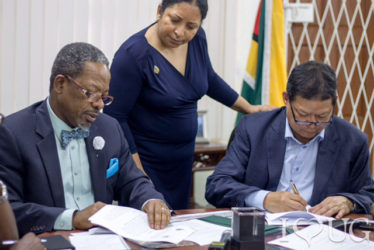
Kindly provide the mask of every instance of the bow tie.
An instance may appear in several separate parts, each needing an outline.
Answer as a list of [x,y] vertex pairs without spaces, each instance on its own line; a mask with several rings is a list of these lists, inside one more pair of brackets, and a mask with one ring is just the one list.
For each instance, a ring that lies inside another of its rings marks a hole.
[[89,130],[83,130],[82,128],[78,128],[78,129],[70,131],[62,130],[61,133],[61,145],[64,150],[68,144],[74,139],[76,139],[85,138],[89,136]]

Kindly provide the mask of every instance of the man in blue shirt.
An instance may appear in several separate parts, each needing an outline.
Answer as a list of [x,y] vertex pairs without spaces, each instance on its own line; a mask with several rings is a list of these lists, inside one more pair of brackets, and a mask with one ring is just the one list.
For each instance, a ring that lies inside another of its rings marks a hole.
[[107,58],[98,48],[85,43],[71,43],[62,48],[54,61],[50,79],[50,95],[46,100],[36,103],[25,109],[8,116],[0,128],[0,179],[4,180],[9,190],[9,200],[16,216],[17,224],[21,235],[31,231],[37,233],[54,230],[88,229],[93,226],[87,219],[107,203],[111,204],[113,200],[117,200],[119,204],[141,209],[148,214],[149,223],[152,228],[158,229],[166,227],[170,219],[170,211],[161,194],[155,190],[148,178],[138,169],[132,159],[127,142],[117,121],[101,112],[104,106],[112,104],[113,98],[108,95],[110,76]]
[[328,65],[313,61],[298,66],[292,71],[287,84],[287,91],[282,94],[286,106],[274,111],[249,115],[241,120],[235,132],[235,137],[225,157],[217,166],[214,173],[207,180],[206,199],[216,207],[252,206],[274,212],[281,212],[306,209],[308,204],[313,207],[308,211],[318,214],[339,218],[351,212],[362,213],[370,213],[370,205],[373,201],[373,195],[366,191],[364,187],[373,185],[369,169],[369,153],[367,136],[348,122],[333,115],[337,97],[337,85],[335,72]]

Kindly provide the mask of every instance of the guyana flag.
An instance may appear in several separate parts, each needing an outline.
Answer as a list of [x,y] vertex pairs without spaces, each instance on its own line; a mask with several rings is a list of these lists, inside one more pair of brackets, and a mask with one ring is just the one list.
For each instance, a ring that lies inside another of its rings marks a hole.
[[[285,55],[284,21],[283,4],[283,0],[261,0],[256,19],[251,45],[245,73],[241,95],[244,98],[251,104],[268,104],[279,107],[284,105],[282,96],[282,92],[285,91],[287,78]],[[239,112],[237,119],[237,123],[242,116]]]

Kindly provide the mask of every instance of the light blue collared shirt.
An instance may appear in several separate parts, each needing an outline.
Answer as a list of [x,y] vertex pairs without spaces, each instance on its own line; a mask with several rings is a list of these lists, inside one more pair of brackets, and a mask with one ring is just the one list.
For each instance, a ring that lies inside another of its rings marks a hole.
[[[314,185],[315,171],[317,155],[320,141],[324,140],[325,130],[324,129],[308,143],[304,144],[300,142],[295,138],[289,125],[288,119],[286,118],[285,134],[286,148],[282,172],[278,186],[276,191],[284,191],[293,192],[292,190],[291,181],[295,184],[301,196],[309,203],[311,198]],[[246,197],[245,202],[247,206],[253,206],[264,210],[263,204],[265,197],[271,191],[263,190],[254,192]]]
[[64,150],[61,146],[61,140],[60,136],[63,129],[69,131],[73,130],[54,113],[50,105],[48,97],[47,105],[48,103],[48,110],[55,136],[57,149],[61,171],[64,193],[66,210],[58,216],[55,222],[54,227],[55,230],[73,230],[72,221],[73,214],[75,210],[81,210],[95,203],[92,188],[90,174],[89,163],[84,139],[76,139],[71,141]]

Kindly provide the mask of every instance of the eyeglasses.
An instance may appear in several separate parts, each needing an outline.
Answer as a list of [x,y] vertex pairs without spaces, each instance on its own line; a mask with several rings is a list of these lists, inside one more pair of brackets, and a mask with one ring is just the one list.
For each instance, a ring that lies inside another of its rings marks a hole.
[[4,118],[5,118],[3,114],[0,113],[0,124],[3,122]]
[[64,75],[64,77],[65,77],[75,84],[82,92],[87,97],[90,102],[96,102],[100,100],[100,98],[103,102],[105,106],[112,104],[114,97],[108,95],[104,96],[100,93],[99,92],[95,93],[93,93],[89,91],[83,87],[71,77],[68,75]]
[[326,126],[332,123],[333,116],[332,114],[330,118],[329,121],[325,122],[316,122],[302,121],[298,121],[295,116],[293,108],[290,102],[291,111],[295,122],[295,123],[299,125],[309,126],[313,125],[321,127],[324,126]]

